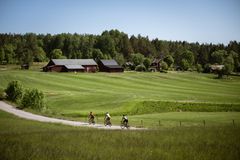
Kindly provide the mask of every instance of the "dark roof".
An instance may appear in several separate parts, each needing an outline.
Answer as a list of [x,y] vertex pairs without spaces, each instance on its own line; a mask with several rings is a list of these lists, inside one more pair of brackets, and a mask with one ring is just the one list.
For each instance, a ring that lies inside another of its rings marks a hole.
[[117,69],[121,69],[122,67],[118,65],[109,65],[106,67],[113,69],[113,68]]
[[115,66],[113,65],[118,66],[118,63],[114,60],[99,60],[101,61],[103,65],[108,66]]
[[63,65],[68,69],[83,69],[85,68],[81,65]]
[[97,65],[95,61],[92,59],[52,59],[52,62],[56,65]]

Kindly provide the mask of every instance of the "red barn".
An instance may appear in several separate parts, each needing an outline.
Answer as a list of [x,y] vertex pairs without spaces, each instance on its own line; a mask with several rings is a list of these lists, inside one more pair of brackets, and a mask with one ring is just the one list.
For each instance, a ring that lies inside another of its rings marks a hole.
[[119,65],[118,64],[115,60],[99,60],[98,63],[99,71],[106,72],[122,72],[124,71],[123,67],[122,67]]
[[97,63],[92,59],[51,59],[49,63],[44,67],[43,66],[43,71],[47,71],[64,72],[96,72],[97,70]]

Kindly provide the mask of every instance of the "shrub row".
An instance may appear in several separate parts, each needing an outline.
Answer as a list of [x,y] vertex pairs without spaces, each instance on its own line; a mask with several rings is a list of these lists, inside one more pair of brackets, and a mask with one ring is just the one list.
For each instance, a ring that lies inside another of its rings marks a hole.
[[144,101],[136,104],[136,105],[130,112],[130,114],[141,114],[152,113],[171,112],[179,112],[183,111],[196,112],[228,112],[235,111],[240,112],[240,104],[225,104],[205,103],[199,103],[181,102],[177,102],[159,101]]

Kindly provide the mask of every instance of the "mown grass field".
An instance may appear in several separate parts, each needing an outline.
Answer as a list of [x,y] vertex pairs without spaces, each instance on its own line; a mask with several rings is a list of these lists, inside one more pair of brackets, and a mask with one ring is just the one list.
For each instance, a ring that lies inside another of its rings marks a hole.
[[182,160],[192,159],[199,160],[235,160],[240,159],[240,130],[239,126],[222,125],[221,127],[198,127],[194,126],[190,127],[183,127],[163,128],[156,130],[135,131],[125,130],[116,131],[100,130],[77,127],[63,126],[65,125],[43,123],[21,119],[4,112],[0,111],[0,160],[26,160],[65,159],[102,160],[106,159],[113,160],[120,160],[124,159],[129,160],[136,159],[157,160],[155,159],[171,160],[175,159]]
[[165,160],[172,159],[184,160],[188,159],[203,160],[233,160],[240,159],[240,77],[230,77],[227,79],[214,79],[215,75],[192,73],[189,72],[149,73],[125,72],[125,73],[48,73],[40,72],[37,65],[33,70],[27,71],[20,70],[15,66],[0,67],[0,91],[3,92],[9,82],[13,80],[18,80],[23,84],[24,88],[37,88],[44,92],[48,109],[41,113],[33,110],[27,110],[39,114],[76,120],[86,121],[86,115],[92,110],[97,116],[97,122],[102,124],[103,118],[103,114],[107,111],[113,115],[112,121],[115,125],[119,124],[122,114],[126,112],[129,116],[131,126],[147,127],[150,129],[142,131],[122,130],[115,131],[66,126],[57,124],[42,123],[21,119],[7,113],[0,111],[0,159],[14,160],[17,159],[21,160],[30,159],[38,160],[51,159],[68,159],[101,160],[106,159],[113,160],[127,159],[125,160],[140,159],[146,159],[151,160],[161,159]]
[[[88,113],[92,111],[99,116],[98,122],[102,122],[102,117],[104,113],[108,111],[113,117],[113,122],[118,124],[120,120],[120,116],[124,113],[130,115],[132,125],[139,125],[142,119],[145,126],[154,126],[158,124],[160,119],[162,126],[175,126],[179,124],[179,121],[190,122],[194,125],[202,125],[203,119],[209,124],[216,122],[220,124],[231,123],[233,119],[239,122],[240,112],[240,77],[230,77],[226,79],[215,79],[216,76],[211,74],[202,74],[191,72],[148,73],[129,72],[121,73],[49,73],[41,72],[35,65],[33,70],[27,71],[20,70],[15,66],[1,68],[0,75],[0,90],[4,90],[9,82],[13,80],[18,80],[23,84],[24,88],[37,88],[45,93],[48,110],[40,114],[46,114],[52,116],[85,121]],[[179,117],[177,120],[175,117]]]

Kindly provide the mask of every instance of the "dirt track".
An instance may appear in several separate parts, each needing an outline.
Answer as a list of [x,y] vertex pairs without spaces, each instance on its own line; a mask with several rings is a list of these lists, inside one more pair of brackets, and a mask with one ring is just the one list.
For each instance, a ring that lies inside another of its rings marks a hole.
[[[65,120],[54,118],[52,118],[44,116],[38,115],[21,110],[17,109],[14,107],[2,101],[0,101],[0,109],[4,111],[15,115],[21,118],[37,121],[51,123],[59,123],[67,125],[75,126],[90,127],[100,129],[116,130],[120,130],[121,128],[120,126],[116,126],[114,125],[110,127],[108,125],[107,127],[101,124],[89,125],[88,123],[84,122],[75,121]],[[141,130],[144,128],[139,128],[131,127],[128,129],[133,130]]]

